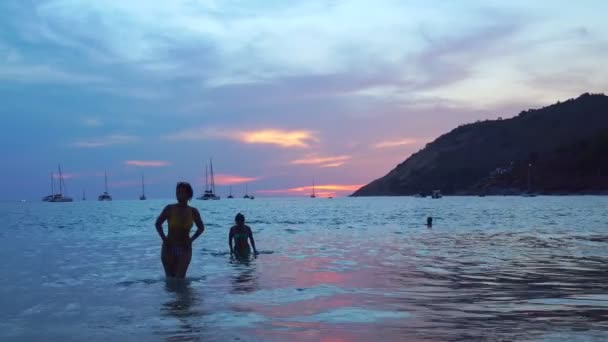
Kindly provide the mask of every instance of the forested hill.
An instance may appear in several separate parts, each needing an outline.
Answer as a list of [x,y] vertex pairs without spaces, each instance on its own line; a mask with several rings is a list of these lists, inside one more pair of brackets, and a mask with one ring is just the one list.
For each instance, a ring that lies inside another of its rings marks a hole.
[[587,193],[608,193],[608,97],[603,94],[590,94],[586,93],[577,98],[557,103],[544,108],[524,111],[515,117],[503,120],[490,120],[461,126],[438,138],[400,164],[385,176],[374,181],[355,192],[353,196],[409,195],[429,192],[437,188],[445,194],[513,194],[528,190],[528,182],[532,192],[554,194]]

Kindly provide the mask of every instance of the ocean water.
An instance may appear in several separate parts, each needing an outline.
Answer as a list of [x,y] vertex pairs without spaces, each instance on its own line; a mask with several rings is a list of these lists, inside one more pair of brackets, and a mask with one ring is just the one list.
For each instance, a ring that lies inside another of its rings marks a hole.
[[[160,243],[153,224],[157,215],[169,201],[134,201],[55,203],[0,203],[0,302],[0,341],[328,341],[608,341],[608,197],[583,197],[446,197],[440,200],[409,198],[273,199],[192,201],[201,212],[208,230],[194,244],[193,258],[186,282],[166,281],[160,261]],[[227,233],[236,212],[246,214],[261,254],[248,262],[236,262],[228,256]],[[424,225],[427,215],[435,218],[431,230]]]

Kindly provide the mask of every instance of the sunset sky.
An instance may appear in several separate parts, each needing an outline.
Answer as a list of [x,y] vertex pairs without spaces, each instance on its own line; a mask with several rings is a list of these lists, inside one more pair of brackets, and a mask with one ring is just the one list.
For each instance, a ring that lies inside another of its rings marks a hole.
[[193,182],[197,196],[202,190],[205,161],[213,157],[219,193],[225,196],[231,183],[236,195],[242,195],[245,183],[259,196],[308,196],[313,177],[323,195],[346,195],[388,171],[434,138],[461,124],[487,118],[510,117],[525,109],[543,106],[587,92],[608,92],[608,26],[606,1],[477,1],[331,0],[257,1],[133,0],[8,0],[0,2],[0,115],[2,119],[0,199],[37,199],[50,193],[49,174],[61,162],[70,196],[79,197],[84,188],[90,200],[103,191],[103,172],[108,172],[111,195],[120,200],[139,196],[139,176],[145,172],[150,198],[171,198],[177,180]]

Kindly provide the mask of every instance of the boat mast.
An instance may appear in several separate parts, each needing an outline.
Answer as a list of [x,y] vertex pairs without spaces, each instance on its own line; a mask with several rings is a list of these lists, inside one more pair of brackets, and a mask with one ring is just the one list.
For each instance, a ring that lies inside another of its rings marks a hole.
[[107,172],[108,171],[104,172],[104,177],[105,189],[105,193],[108,193],[107,177]]
[[210,177],[211,183],[210,181],[211,190],[214,194],[215,193],[215,189],[214,174],[213,169],[212,160],[210,157]]
[[145,196],[145,192],[144,181],[144,176],[142,172],[142,196]]
[[208,167],[209,166],[205,165],[205,192],[209,191],[209,187],[208,172]]
[[54,173],[52,172],[50,173],[51,179],[51,195],[54,195],[55,194],[54,185]]
[[60,189],[59,194],[62,195],[63,195],[63,179],[61,170],[60,165],[58,165],[59,179],[59,185]]
[[312,188],[312,195],[315,196],[316,196],[315,191],[315,181],[313,177]]

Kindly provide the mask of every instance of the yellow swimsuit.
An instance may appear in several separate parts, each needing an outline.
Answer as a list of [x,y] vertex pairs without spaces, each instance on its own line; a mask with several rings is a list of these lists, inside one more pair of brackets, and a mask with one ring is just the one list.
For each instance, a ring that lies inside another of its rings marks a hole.
[[[177,232],[181,230],[186,232],[186,235],[189,239],[189,234],[194,222],[193,220],[192,209],[188,208],[188,213],[185,219],[178,215],[178,211],[175,207],[171,208],[171,213],[168,220],[168,231],[170,236],[172,231],[178,234],[177,236],[182,235],[181,232],[177,233]],[[181,246],[174,244],[172,244],[169,249],[170,253],[177,257],[181,256],[184,252],[186,246]]]
[[171,213],[168,222],[169,231],[181,229],[185,229],[189,231],[192,227],[194,222],[191,208],[189,208],[186,220],[179,216],[177,211],[175,207],[171,208]]

